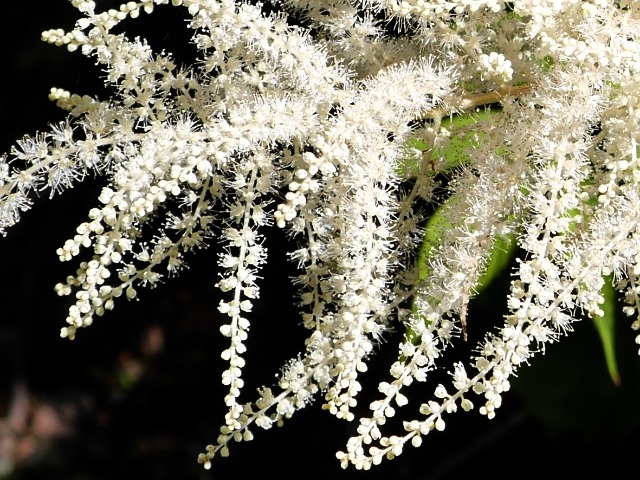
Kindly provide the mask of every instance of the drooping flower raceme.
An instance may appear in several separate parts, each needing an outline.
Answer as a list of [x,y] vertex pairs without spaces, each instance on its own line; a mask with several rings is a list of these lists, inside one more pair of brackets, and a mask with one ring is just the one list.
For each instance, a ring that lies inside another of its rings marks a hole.
[[[55,289],[75,299],[60,334],[71,339],[121,300],[180,272],[189,252],[222,240],[217,285],[224,297],[210,315],[229,343],[223,352],[226,416],[218,438],[197,458],[207,469],[216,455],[228,455],[231,441],[251,440],[254,431],[279,424],[317,398],[336,417],[352,421],[369,360],[389,329],[406,331],[387,379],[338,458],[342,465],[365,469],[399,455],[408,444],[418,447],[427,433],[445,428],[445,417],[460,408],[493,417],[514,372],[549,344],[572,330],[577,312],[600,316],[604,282],[613,278],[631,316],[638,316],[640,273],[640,165],[638,158],[640,86],[640,8],[636,1],[520,0],[513,1],[279,0],[268,6],[223,0],[145,0],[128,2],[113,10],[99,11],[92,0],[71,0],[81,16],[72,31],[44,31],[43,40],[92,57],[104,71],[114,95],[103,100],[52,88],[50,98],[69,113],[68,120],[43,133],[23,138],[0,162],[0,231],[5,235],[31,205],[36,192],[61,193],[94,173],[109,178],[87,218],[57,251],[61,261],[79,260],[77,270]],[[285,363],[275,385],[265,385],[253,401],[242,400],[244,356],[262,267],[268,254],[263,241],[270,228],[286,229],[291,239],[289,257],[298,270],[300,320],[309,333],[299,356]],[[499,248],[514,241],[524,253],[515,263],[503,326],[487,332],[472,358],[449,367],[452,382],[433,386],[433,395],[412,408],[404,388],[415,382],[428,382],[446,349],[466,335],[467,310]],[[170,4],[187,12],[199,58],[194,66],[178,66],[169,53],[154,52],[143,40],[115,32],[122,22]],[[405,406],[404,431],[392,432],[386,422]]]

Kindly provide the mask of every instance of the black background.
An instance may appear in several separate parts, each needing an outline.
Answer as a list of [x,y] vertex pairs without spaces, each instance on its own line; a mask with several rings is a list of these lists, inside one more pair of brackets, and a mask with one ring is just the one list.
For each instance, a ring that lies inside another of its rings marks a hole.
[[[256,432],[253,442],[232,445],[230,458],[217,460],[207,473],[194,460],[207,443],[213,442],[224,415],[224,388],[218,380],[225,366],[218,353],[226,346],[218,331],[216,245],[192,258],[190,270],[154,290],[140,291],[140,301],[118,303],[114,311],[80,332],[74,342],[58,338],[69,302],[56,296],[52,287],[75,269],[74,263],[60,264],[55,252],[84,220],[105,181],[96,178],[50,201],[46,193],[0,243],[0,417],[7,417],[17,383],[28,387],[29,425],[15,437],[0,429],[0,472],[14,479],[243,479],[258,476],[269,479],[447,479],[470,475],[481,478],[571,478],[600,471],[612,475],[637,465],[640,398],[639,362],[626,319],[619,321],[619,357],[623,386],[614,387],[608,377],[595,331],[588,321],[577,324],[575,333],[540,358],[516,380],[496,418],[490,421],[473,412],[449,416],[446,431],[429,435],[419,449],[408,448],[403,455],[368,472],[340,469],[335,457],[357,425],[338,421],[320,408],[320,401],[299,412],[281,428]],[[64,119],[64,113],[46,99],[52,85],[80,93],[107,95],[92,60],[40,41],[40,32],[50,28],[72,28],[76,11],[64,0],[37,2],[6,2],[2,5],[0,38],[4,53],[0,67],[0,152],[7,152],[16,139]],[[303,336],[293,304],[293,289],[287,279],[292,273],[281,247],[286,238],[273,228],[269,241],[270,259],[264,273],[262,301],[256,306],[248,345],[245,400],[250,400],[257,386],[272,384],[279,367],[301,349]],[[188,61],[195,53],[187,42],[186,11],[166,6],[136,22],[154,47],[175,52],[178,59]],[[507,277],[493,285],[473,306],[469,329],[472,339],[501,317]],[[396,352],[392,337],[371,365],[362,405],[375,396],[376,372],[382,379]],[[436,383],[413,392],[413,407],[430,395]],[[470,346],[458,345],[453,355],[464,357]],[[134,382],[131,372],[140,372]]]

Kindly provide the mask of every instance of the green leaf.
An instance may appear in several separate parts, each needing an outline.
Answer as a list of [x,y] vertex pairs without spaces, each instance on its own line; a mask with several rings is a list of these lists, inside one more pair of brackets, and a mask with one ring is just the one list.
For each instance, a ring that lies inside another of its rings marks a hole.
[[406,147],[416,149],[424,152],[427,148],[427,145],[423,139],[419,138],[411,137],[413,138],[409,138],[406,142]]
[[621,379],[618,370],[616,358],[615,337],[616,292],[613,285],[611,276],[606,276],[604,285],[602,291],[604,298],[604,302],[601,306],[604,315],[593,317],[593,322],[599,335],[604,352],[605,359],[608,371],[612,381],[618,387],[621,383]]
[[[450,209],[460,200],[454,195],[441,205],[427,221],[423,242],[419,251],[417,260],[418,272],[418,281],[422,281],[429,275],[429,261],[432,250],[442,243],[444,232],[455,227],[456,223],[452,217]],[[512,234],[504,237],[494,237],[486,268],[473,286],[474,293],[479,293],[491,284],[504,270],[510,263],[514,255],[516,244],[516,236]]]
[[413,155],[408,155],[400,160],[398,167],[398,174],[418,175],[421,170],[418,165],[423,161],[430,161],[434,167],[428,170],[431,174],[444,173],[461,165],[468,164],[470,160],[469,153],[473,147],[482,141],[482,133],[477,132],[472,128],[478,123],[487,120],[490,115],[498,113],[501,109],[486,109],[478,109],[465,115],[455,115],[443,118],[440,123],[440,134],[448,132],[449,138],[442,146],[435,147],[431,152],[427,152],[428,146],[424,139],[416,137],[409,138],[404,145],[407,151],[417,150],[424,153],[426,158],[421,159]]
[[[473,126],[479,122],[486,121],[490,115],[498,113],[499,109],[485,109],[476,111],[467,115],[449,117],[442,120],[441,129],[449,132],[450,138],[443,147],[436,147],[429,155],[429,160],[438,166],[436,170],[431,170],[434,174],[438,172],[445,172],[470,162],[470,151],[482,141],[483,135],[473,130]],[[433,250],[442,244],[444,232],[453,229],[460,220],[451,210],[460,199],[459,195],[453,195],[440,205],[426,222],[424,236],[417,258],[418,282],[424,281],[430,273],[430,267],[429,263]],[[487,287],[500,275],[510,262],[514,254],[516,243],[514,235],[506,237],[494,237],[486,269],[472,288],[473,293],[478,294]],[[421,139],[413,138],[407,141],[407,147],[425,152],[428,145]],[[405,333],[406,337],[412,341],[416,340],[415,334],[410,328]],[[412,309],[415,313],[415,308],[412,304]],[[409,164],[404,164],[407,169]]]
[[[459,219],[452,214],[451,210],[459,200],[458,196],[454,195],[438,207],[431,217],[427,221],[422,244],[418,253],[417,261],[418,275],[418,282],[424,281],[430,273],[430,260],[433,250],[442,244],[445,231],[453,229]],[[486,268],[472,288],[473,294],[479,294],[493,282],[505,269],[510,263],[515,252],[516,244],[516,236],[512,234],[505,237],[494,237]],[[416,341],[415,334],[410,328],[405,333],[407,340]],[[412,310],[415,314],[415,308],[412,304]]]
[[450,210],[459,200],[458,196],[454,195],[441,204],[429,218],[425,226],[425,231],[417,259],[418,273],[418,282],[422,281],[429,275],[429,260],[431,256],[431,251],[442,243],[442,239],[445,231],[450,230],[455,226],[453,219],[452,221]]
[[470,160],[469,153],[473,147],[481,143],[483,135],[473,130],[473,126],[488,119],[490,115],[497,114],[500,110],[494,109],[478,109],[472,113],[465,115],[455,115],[451,117],[444,118],[441,123],[441,130],[446,129],[450,135],[449,140],[443,148],[435,147],[430,157],[433,161],[438,163],[438,171],[441,172],[453,169],[465,164],[468,164]]
[[539,60],[539,64],[542,68],[545,73],[547,73],[552,69],[555,62],[554,61],[553,57],[552,57],[548,55]]
[[482,274],[474,287],[475,293],[480,293],[502,274],[513,258],[517,244],[515,235],[513,234],[504,237],[495,237],[486,270]]

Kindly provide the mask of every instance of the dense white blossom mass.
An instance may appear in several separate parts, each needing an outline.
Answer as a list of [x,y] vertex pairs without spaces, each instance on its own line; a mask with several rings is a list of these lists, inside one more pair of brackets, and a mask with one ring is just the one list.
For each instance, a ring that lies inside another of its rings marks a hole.
[[[43,133],[25,137],[0,161],[0,233],[7,234],[40,191],[59,194],[96,173],[109,179],[86,219],[57,251],[61,261],[79,260],[77,271],[55,287],[58,293],[75,299],[60,335],[72,339],[124,297],[130,299],[185,267],[185,253],[223,241],[219,264],[224,272],[216,281],[225,298],[210,313],[229,345],[220,355],[228,366],[222,376],[228,410],[218,437],[197,459],[208,469],[216,455],[228,456],[231,441],[251,440],[255,431],[279,424],[316,399],[336,418],[360,422],[337,460],[362,470],[399,455],[407,445],[418,447],[429,432],[444,429],[447,416],[459,408],[494,417],[513,374],[549,343],[560,339],[581,315],[602,316],[603,286],[611,281],[625,302],[625,313],[637,319],[640,289],[640,167],[637,144],[640,132],[640,2],[629,0],[275,0],[268,5],[232,0],[147,0],[126,2],[117,9],[99,11],[99,1],[70,0],[81,16],[71,31],[44,31],[43,40],[93,58],[102,68],[113,96],[102,100],[53,88],[49,97],[69,113],[68,120]],[[297,268],[299,319],[309,333],[298,357],[285,362],[275,385],[266,385],[248,402],[242,374],[253,307],[260,294],[259,276],[268,254],[263,239],[274,229],[285,229],[290,239],[290,259]],[[485,272],[511,241],[519,251],[505,304],[509,310],[500,328],[488,330],[471,358],[449,366],[440,364],[445,350],[466,336],[467,309],[483,283]],[[169,52],[154,52],[144,39],[127,36],[128,21],[158,8],[184,8],[199,56],[195,64],[178,66]],[[391,329],[407,332],[367,417],[354,414],[370,358]],[[433,396],[413,406],[404,389],[414,382],[427,382],[436,366],[452,372],[449,384],[432,385]],[[386,421],[402,410],[404,430],[394,431]]]

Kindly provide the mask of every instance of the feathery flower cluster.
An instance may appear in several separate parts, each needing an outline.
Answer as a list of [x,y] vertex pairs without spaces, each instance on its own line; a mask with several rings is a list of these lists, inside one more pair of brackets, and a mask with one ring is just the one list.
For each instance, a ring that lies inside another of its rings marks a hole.
[[[406,331],[387,379],[378,385],[379,394],[337,460],[363,470],[399,455],[408,444],[417,447],[430,431],[445,429],[445,417],[461,408],[493,417],[510,385],[510,377],[537,353],[573,329],[577,311],[600,316],[604,282],[611,278],[626,303],[625,313],[637,317],[640,304],[640,170],[637,141],[640,134],[640,5],[637,1],[577,0],[276,0],[267,9],[254,2],[227,0],[138,0],[101,12],[92,0],[70,0],[80,15],[72,31],[50,30],[41,35],[45,41],[91,57],[102,67],[114,95],[105,101],[52,88],[50,98],[69,113],[68,120],[45,133],[23,138],[0,161],[0,233],[5,234],[43,189],[58,195],[92,174],[105,175],[109,181],[85,220],[57,251],[62,262],[89,256],[55,291],[75,299],[60,335],[71,339],[123,298],[136,299],[141,287],[153,286],[185,268],[185,254],[221,240],[225,245],[218,260],[223,272],[216,285],[225,295],[212,314],[229,345],[220,355],[228,365],[222,376],[228,410],[218,437],[197,459],[207,469],[216,455],[227,456],[231,441],[251,440],[255,429],[270,429],[319,397],[326,411],[351,422],[371,355],[390,329]],[[255,401],[242,401],[245,345],[259,293],[259,275],[268,255],[263,240],[272,228],[286,229],[291,239],[290,259],[298,268],[300,318],[309,333],[300,355],[284,364],[277,384],[261,388]],[[502,327],[488,331],[469,360],[451,365],[451,384],[440,384],[410,413],[406,386],[427,381],[448,348],[465,335],[467,310],[497,252],[510,240],[520,247]],[[115,32],[123,21],[149,14],[164,4],[186,9],[199,57],[197,65],[178,67],[170,54],[154,52],[143,40]],[[403,431],[393,433],[386,422],[402,408],[406,411]],[[452,164],[448,154],[462,139],[463,149]],[[423,205],[433,204],[439,222],[431,222]]]

